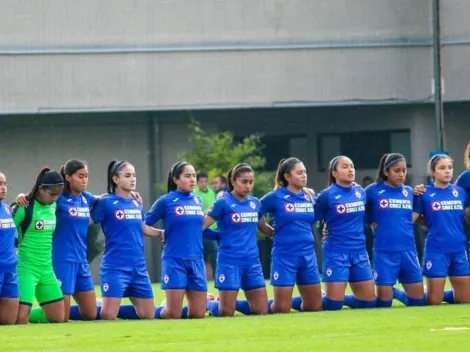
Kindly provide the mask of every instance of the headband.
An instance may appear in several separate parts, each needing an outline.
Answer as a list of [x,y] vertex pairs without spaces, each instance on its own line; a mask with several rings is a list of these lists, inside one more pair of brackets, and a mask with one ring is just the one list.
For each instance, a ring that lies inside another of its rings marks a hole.
[[[394,154],[389,154],[386,158],[384,164],[384,169],[388,169],[389,168],[396,163],[401,161],[405,161],[405,158],[401,156],[394,160],[390,160]],[[395,155],[396,157],[396,154]]]

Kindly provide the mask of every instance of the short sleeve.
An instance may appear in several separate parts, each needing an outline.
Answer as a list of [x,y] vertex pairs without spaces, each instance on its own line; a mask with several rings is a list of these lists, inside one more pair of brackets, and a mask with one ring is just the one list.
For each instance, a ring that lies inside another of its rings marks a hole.
[[314,222],[321,220],[324,220],[327,214],[329,205],[328,198],[328,192],[326,191],[322,191],[318,196],[315,203],[314,207],[315,217]]
[[262,197],[260,201],[261,205],[262,216],[263,215],[267,213],[273,214],[275,211],[275,206],[277,194],[273,191],[267,194],[263,197]]
[[145,223],[150,226],[152,226],[153,225],[166,216],[166,209],[167,205],[166,198],[164,197],[160,197],[152,206],[148,213],[145,216]]
[[88,204],[88,206],[90,210],[93,209],[95,205],[96,205],[100,198],[95,196],[92,194],[88,192],[83,192],[82,194],[86,200]]
[[91,211],[91,217],[94,223],[98,224],[102,223],[105,217],[105,213],[106,201],[105,199],[99,199],[95,204],[92,210]]
[[414,195],[413,202],[413,212],[414,212],[420,215],[423,215],[424,209],[424,199],[422,195]]
[[25,218],[25,208],[20,206],[18,206],[14,208],[12,214],[13,212],[13,220],[17,229],[19,229],[21,224]]
[[462,188],[466,191],[467,195],[467,197],[470,197],[470,170],[467,170],[458,177],[455,183],[455,185],[456,185]]
[[217,221],[221,221],[223,218],[225,211],[225,204],[226,206],[225,198],[221,198],[217,200],[209,207],[208,215]]

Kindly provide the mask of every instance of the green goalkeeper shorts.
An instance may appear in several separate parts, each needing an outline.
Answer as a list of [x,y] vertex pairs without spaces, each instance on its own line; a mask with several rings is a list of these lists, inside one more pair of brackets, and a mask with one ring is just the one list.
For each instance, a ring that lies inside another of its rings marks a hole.
[[32,306],[35,297],[41,306],[59,301],[63,299],[63,295],[59,284],[52,267],[48,268],[37,268],[33,269],[22,267],[18,267],[17,274],[18,272],[18,278],[20,297],[20,304],[28,305]]

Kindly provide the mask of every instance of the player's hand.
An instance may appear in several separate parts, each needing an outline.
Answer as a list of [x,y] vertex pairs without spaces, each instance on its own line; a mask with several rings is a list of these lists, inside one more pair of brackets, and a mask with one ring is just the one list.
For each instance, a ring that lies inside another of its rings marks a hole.
[[139,192],[132,191],[131,194],[135,199],[136,200],[140,203],[142,204],[143,202],[143,200]]
[[376,229],[377,225],[377,223],[375,222],[370,225],[370,226],[373,231]]
[[19,205],[23,207],[27,207],[29,206],[29,202],[24,193],[21,193],[17,196],[16,201]]
[[418,196],[424,194],[426,192],[426,188],[425,188],[424,184],[418,184],[420,185],[416,185],[413,190],[414,194]]
[[324,226],[322,230],[322,243],[325,242],[329,234],[326,226]]

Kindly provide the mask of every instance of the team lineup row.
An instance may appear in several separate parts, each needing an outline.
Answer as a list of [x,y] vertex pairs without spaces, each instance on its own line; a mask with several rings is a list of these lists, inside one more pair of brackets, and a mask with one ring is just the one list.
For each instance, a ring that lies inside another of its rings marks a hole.
[[[4,203],[8,186],[5,173],[0,174],[0,323],[5,324],[23,324],[29,321],[64,322],[70,319],[83,320],[203,318],[207,312],[214,316],[233,316],[236,311],[246,314],[287,313],[293,308],[300,311],[339,310],[345,305],[354,308],[390,307],[394,298],[409,306],[430,304],[470,302],[470,268],[466,249],[465,220],[469,213],[470,171],[465,171],[453,185],[453,162],[447,155],[437,154],[429,160],[429,172],[434,184],[412,188],[404,185],[407,173],[406,161],[402,154],[390,153],[381,158],[376,182],[364,189],[356,184],[354,164],[346,155],[331,159],[328,172],[329,186],[317,196],[307,188],[307,170],[298,158],[282,159],[276,174],[275,189],[260,199],[251,196],[255,177],[252,167],[243,163],[234,166],[227,175],[229,191],[214,202],[205,214],[200,199],[192,193],[196,184],[195,168],[188,162],[177,162],[168,173],[168,193],[157,200],[145,215],[140,197],[136,192],[136,171],[128,161],[112,161],[107,168],[107,194],[96,197],[87,192],[88,172],[86,164],[77,158],[67,161],[60,173],[46,168],[42,170],[28,195],[19,195],[12,208]],[[165,292],[165,304],[155,307],[153,292],[146,268],[143,235],[164,237],[161,287]],[[97,305],[90,269],[86,259],[88,225],[100,223],[106,240],[100,271],[102,304]],[[215,287],[219,290],[218,298],[208,295],[202,248],[203,237],[219,241]],[[257,230],[272,238],[271,284],[274,288],[274,299],[268,299],[257,244]],[[424,221],[428,231],[422,268],[418,260],[413,231],[413,221]],[[323,261],[321,277],[318,269],[312,226],[317,222],[324,224]],[[374,267],[372,271],[365,246],[364,223],[372,227],[374,234]],[[453,290],[444,292],[445,280],[449,275]],[[237,300],[239,289],[245,290],[246,300]],[[121,305],[122,297],[129,297],[133,305]],[[35,296],[41,307],[30,310]],[[404,291],[394,288],[398,279],[403,285]],[[348,282],[354,294],[344,294]],[[292,297],[295,284],[301,297]],[[164,230],[152,227],[161,220]],[[423,286],[423,274],[427,280],[427,293]],[[320,279],[324,282],[326,292],[322,294]],[[70,306],[71,295],[78,304]],[[182,307],[185,294],[189,305]]]

